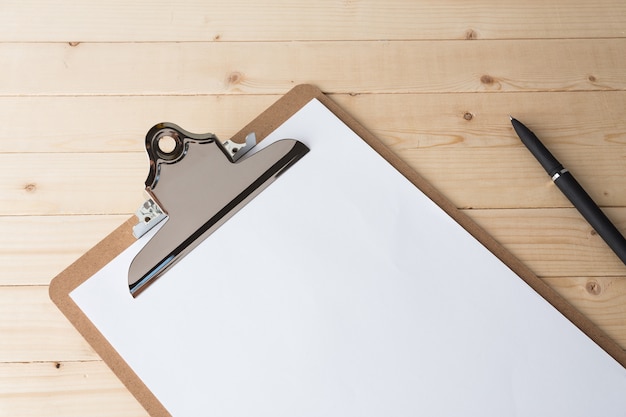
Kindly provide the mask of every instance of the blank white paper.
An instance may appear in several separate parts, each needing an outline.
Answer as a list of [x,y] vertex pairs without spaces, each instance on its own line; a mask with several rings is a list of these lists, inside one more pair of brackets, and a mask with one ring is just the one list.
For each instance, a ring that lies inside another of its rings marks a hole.
[[71,293],[71,297],[173,416],[363,417],[400,416],[626,416],[626,370],[573,325],[366,144],[317,100],[313,100],[264,140],[265,144],[281,138],[295,138],[305,143],[311,151],[192,252],[134,300],[128,292],[127,275],[131,260],[150,235],[144,237]]

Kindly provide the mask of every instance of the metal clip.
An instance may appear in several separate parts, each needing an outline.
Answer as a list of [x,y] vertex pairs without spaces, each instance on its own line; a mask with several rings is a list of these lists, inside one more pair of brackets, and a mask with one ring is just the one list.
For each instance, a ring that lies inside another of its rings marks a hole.
[[[245,159],[240,158],[257,143],[254,134],[248,135],[243,145],[227,141],[222,145],[214,134],[197,135],[187,132],[170,123],[162,123],[155,126],[147,133],[145,146],[150,160],[150,168],[146,183],[146,192],[151,198],[137,211],[145,225],[138,226],[138,234],[148,230],[166,217],[166,222],[138,253],[130,265],[128,280],[130,292],[134,297],[192,250],[271,183],[283,172],[307,153],[309,149],[297,140],[285,139],[275,142]],[[171,148],[161,147],[161,141],[167,139]]]

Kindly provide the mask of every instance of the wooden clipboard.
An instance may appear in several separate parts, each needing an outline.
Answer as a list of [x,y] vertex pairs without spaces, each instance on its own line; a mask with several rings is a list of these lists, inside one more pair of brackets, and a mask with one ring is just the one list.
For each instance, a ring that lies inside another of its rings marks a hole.
[[[423,179],[410,167],[388,149],[377,139],[317,88],[310,85],[300,85],[293,89],[240,131],[232,140],[242,143],[246,134],[252,131],[256,132],[257,138],[261,140],[294,114],[299,109],[313,99],[317,99],[358,135],[372,148],[401,173],[526,282],[531,287],[565,316],[623,366],[626,367],[626,353],[617,344],[535,275],[517,259]],[[50,284],[50,296],[53,301],[143,406],[151,416],[166,416],[170,415],[160,402],[126,363],[109,342],[98,330],[71,298],[70,293],[121,253],[135,241],[131,230],[137,219],[133,217],[124,223],[55,278]]]

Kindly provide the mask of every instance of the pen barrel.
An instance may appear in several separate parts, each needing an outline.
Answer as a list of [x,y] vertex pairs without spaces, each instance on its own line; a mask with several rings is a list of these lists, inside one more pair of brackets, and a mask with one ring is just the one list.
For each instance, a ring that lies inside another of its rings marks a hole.
[[570,172],[563,172],[554,182],[557,186],[594,229],[621,260],[626,265],[626,240],[623,236],[577,181]]
[[530,129],[516,119],[511,120],[514,129],[522,142],[551,177],[556,173],[561,171],[563,167],[555,157],[550,152]]

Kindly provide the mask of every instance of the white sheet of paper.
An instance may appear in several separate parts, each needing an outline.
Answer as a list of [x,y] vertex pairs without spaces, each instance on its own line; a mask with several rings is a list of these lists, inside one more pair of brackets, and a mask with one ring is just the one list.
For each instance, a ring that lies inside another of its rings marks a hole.
[[263,141],[267,144],[284,137],[300,139],[312,150],[163,277],[134,299],[128,293],[127,273],[130,262],[149,236],[144,237],[70,294],[73,299],[173,416],[365,417],[370,416],[626,416],[626,371],[369,147],[317,100],[313,100]]

